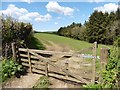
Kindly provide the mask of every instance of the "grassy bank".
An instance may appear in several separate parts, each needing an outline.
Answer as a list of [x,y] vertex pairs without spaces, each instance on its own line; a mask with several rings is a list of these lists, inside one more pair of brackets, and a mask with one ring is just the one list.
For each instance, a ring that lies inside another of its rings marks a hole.
[[[43,43],[47,44],[47,45],[51,44],[47,41],[51,41],[55,43],[56,44],[63,44],[69,46],[67,47],[71,47],[69,48],[75,51],[80,51],[81,50],[92,46],[92,44],[84,41],[77,40],[70,38],[65,37],[56,35],[55,34],[41,33],[35,33],[35,35],[34,35],[36,39]],[[100,48],[109,48],[112,46],[108,46],[100,44],[98,46],[98,56],[100,53]],[[87,53],[92,53],[92,51],[88,51]]]

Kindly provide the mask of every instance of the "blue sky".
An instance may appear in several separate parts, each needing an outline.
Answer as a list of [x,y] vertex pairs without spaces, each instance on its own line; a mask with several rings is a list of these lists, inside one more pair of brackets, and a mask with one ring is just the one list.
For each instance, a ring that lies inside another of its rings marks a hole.
[[69,25],[70,24],[73,22],[80,23],[84,24],[85,20],[88,20],[90,15],[91,15],[94,10],[103,11],[101,12],[106,12],[116,11],[117,7],[118,7],[118,3],[116,2],[59,2],[55,1],[37,2],[31,2],[31,3],[27,0],[21,0],[26,2],[13,2],[2,2],[2,9],[0,10],[0,14],[3,13],[3,14],[12,16],[14,18],[18,19],[20,21],[29,22],[34,25],[33,26],[34,30],[41,31],[57,31],[60,27]]

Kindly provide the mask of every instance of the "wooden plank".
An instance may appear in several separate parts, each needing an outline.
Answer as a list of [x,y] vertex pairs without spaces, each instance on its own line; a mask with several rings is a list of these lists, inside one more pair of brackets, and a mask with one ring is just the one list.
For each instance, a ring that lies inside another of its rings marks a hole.
[[[31,59],[31,63],[34,64],[38,64],[44,66],[45,66],[45,62],[36,61]],[[24,62],[29,62],[28,59],[21,58],[21,61]]]
[[[32,51],[38,53],[52,55],[61,55],[61,57],[67,56],[72,57],[70,56],[82,57],[82,54],[79,54],[79,52],[64,52],[52,51],[42,50],[30,49]],[[26,49],[20,48],[19,49],[20,51],[24,51],[27,52]],[[90,49],[92,48],[90,47],[89,47]],[[37,57],[32,57],[35,58]]]
[[[45,71],[45,66],[39,65],[32,65],[32,68],[40,69]],[[22,62],[22,65],[25,66],[29,67],[29,63]]]
[[[63,52],[53,51],[41,50],[31,49],[29,49],[33,52],[39,53],[52,55],[55,54],[60,54],[66,56],[71,56],[75,53],[71,52]],[[27,52],[27,50],[23,48],[19,48],[20,51],[24,51]]]
[[[49,73],[54,73],[55,75],[59,75],[66,76],[66,74],[58,69],[57,68],[55,69],[56,68],[52,69],[49,68],[48,75],[49,77]],[[37,66],[32,65],[32,73],[34,68],[35,70],[35,68],[39,70],[37,71],[43,70],[45,75],[45,65],[44,67],[40,66],[36,67]],[[29,64],[25,63],[22,62],[22,65],[29,67]],[[88,79],[91,79],[87,77],[85,77],[87,76],[82,74],[82,76],[83,76]],[[63,78],[67,78],[69,76],[65,77]],[[75,79],[79,81],[81,80]],[[71,77],[70,75],[69,78],[70,77]],[[76,75],[77,75],[77,74],[76,73]],[[73,78],[74,78],[74,77],[73,76]]]
[[53,66],[49,64],[48,68],[49,70],[49,72],[58,73],[62,75],[66,75],[65,74],[60,68],[56,68]]
[[[49,77],[53,77],[65,80],[68,80],[74,82],[81,83],[85,83],[83,82],[71,77],[67,77],[67,79],[65,76],[53,73],[50,73],[49,71],[48,75]],[[35,72],[42,74],[46,75],[45,74],[45,72],[43,71],[37,70],[33,68],[32,71]]]
[[[34,60],[35,61],[39,61],[38,57],[31,55],[30,59],[31,57],[31,61]],[[25,54],[20,54],[21,59],[25,57],[25,58],[29,57]],[[57,60],[53,58],[50,58],[51,63],[52,62],[56,62]]]
[[[64,75],[65,75],[65,73],[57,69],[58,70],[53,69],[49,69],[49,71],[48,72],[57,74]],[[39,66],[33,65],[32,64],[32,68],[38,69],[39,70],[43,70],[45,73],[45,66],[37,65]],[[27,63],[22,62],[22,65],[25,66],[29,67],[29,64]]]
[[49,77],[48,76],[48,63],[46,61],[45,70],[45,76]]
[[27,52],[27,49],[21,48],[19,48],[19,51],[22,51]]
[[28,59],[22,59],[21,57],[21,62],[28,62]]
[[33,65],[31,66],[37,69],[40,69],[45,71],[46,67],[41,65]]
[[[21,57],[28,57],[28,55],[24,54],[20,54]],[[29,58],[35,59],[39,59],[35,56],[31,55],[32,56]]]
[[25,66],[29,67],[29,64],[27,63],[22,62],[22,65]]
[[69,75],[70,75],[79,80],[85,83],[91,83],[89,82],[85,79],[82,77],[79,76],[81,75],[76,75],[64,69],[60,66],[58,65],[53,64],[55,63],[50,62],[49,58],[48,60],[45,58],[30,50],[30,53],[34,55],[40,59],[40,60],[44,62],[49,62],[47,63],[55,67],[56,68],[60,68],[61,70]]
[[28,58],[29,64],[30,72],[32,72],[32,67],[30,57],[29,49],[27,47],[28,54]]

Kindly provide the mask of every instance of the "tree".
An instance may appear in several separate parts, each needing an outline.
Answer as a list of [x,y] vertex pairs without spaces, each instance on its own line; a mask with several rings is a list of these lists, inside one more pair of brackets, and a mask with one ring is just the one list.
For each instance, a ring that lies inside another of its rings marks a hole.
[[[113,43],[113,39],[115,39],[112,37],[116,35],[111,31],[109,31],[111,30],[109,29],[113,27],[113,23],[115,20],[115,14],[116,13],[112,12],[109,14],[106,12],[104,13],[100,11],[101,12],[95,11],[94,11],[90,17],[88,22],[86,24],[87,33],[86,31],[87,35],[87,41],[91,43],[95,42],[96,40],[98,43],[107,44],[111,44]],[[111,26],[112,24],[112,27]],[[109,34],[111,35],[108,35]]]
[[30,23],[26,23],[20,22],[16,20],[11,17],[7,17],[1,16],[2,18],[1,22],[2,20],[2,52],[3,56],[10,56],[11,54],[11,43],[14,42],[18,43],[19,44],[22,42],[20,41],[24,41],[24,44],[27,44],[27,41],[29,41],[31,36],[32,36],[31,31],[32,33],[33,28],[32,30],[32,25]]

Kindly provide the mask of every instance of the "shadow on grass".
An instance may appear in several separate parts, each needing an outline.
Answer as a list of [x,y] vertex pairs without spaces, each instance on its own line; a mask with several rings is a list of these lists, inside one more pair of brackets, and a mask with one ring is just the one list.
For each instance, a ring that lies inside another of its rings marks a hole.
[[43,44],[37,39],[34,37],[32,37],[30,41],[27,42],[27,44],[28,48],[33,49],[37,49],[44,50],[45,48]]

